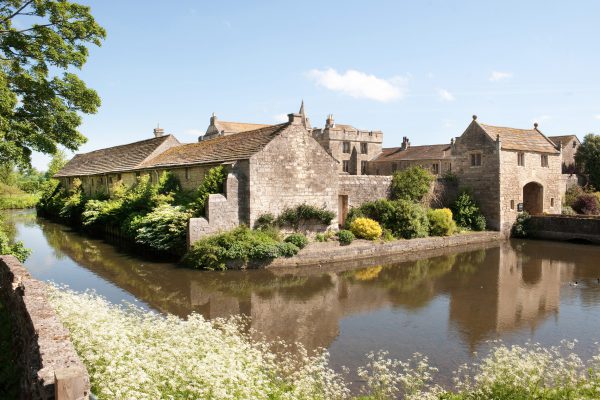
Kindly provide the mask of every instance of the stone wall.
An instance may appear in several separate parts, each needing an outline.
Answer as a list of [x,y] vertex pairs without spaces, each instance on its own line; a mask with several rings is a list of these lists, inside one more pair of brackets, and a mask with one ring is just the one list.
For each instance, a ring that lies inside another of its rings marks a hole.
[[561,177],[561,181],[560,186],[561,194],[564,194],[570,188],[578,185],[582,187],[585,183],[585,179],[575,174],[562,174]]
[[[478,124],[474,120],[466,130],[456,141],[452,153],[455,158],[453,170],[458,177],[460,187],[469,188],[478,202],[487,221],[488,229],[500,230],[501,223],[500,212],[500,178],[499,174],[500,144],[492,141]],[[481,154],[481,165],[477,166],[471,165],[471,154]]]
[[339,195],[348,195],[348,207],[357,207],[366,202],[381,199],[389,198],[392,179],[392,176],[370,176],[366,175],[362,176],[350,175],[339,175]]
[[533,238],[551,240],[583,240],[598,244],[600,244],[600,217],[594,216],[574,216],[552,215],[542,215],[538,216],[532,216],[527,225],[527,234],[529,238]]
[[373,160],[368,163],[368,175],[392,175],[394,172],[407,169],[415,166],[419,166],[435,174],[434,164],[438,164],[438,173],[440,176],[444,174],[452,171],[452,159],[425,159],[421,160],[394,160],[396,161],[388,160]]
[[[252,226],[258,217],[267,212],[277,216],[285,209],[304,203],[334,211],[337,216],[338,182],[337,161],[328,154],[298,120],[286,128],[261,151],[252,156],[249,163],[250,193],[249,208],[250,214],[248,224]],[[334,220],[331,224],[336,224],[338,220]]]
[[517,158],[518,152],[514,151],[501,151],[500,170],[501,175],[500,186],[501,197],[500,202],[501,220],[502,230],[509,232],[517,217],[518,213],[518,204],[527,201],[524,197],[524,186],[531,182],[539,183],[543,188],[543,213],[560,214],[562,209],[562,199],[564,192],[561,185],[562,175],[562,158],[560,154],[548,154],[548,167],[543,167],[541,163],[541,153],[524,152],[524,166],[519,166]]
[[232,168],[227,177],[224,187],[224,194],[213,194],[209,195],[205,210],[205,217],[197,218],[191,218],[188,223],[188,233],[187,237],[188,247],[204,236],[232,229],[247,221],[248,209],[247,210],[248,189],[247,185],[248,179],[244,172],[247,163],[242,162],[243,165],[237,165]]
[[52,399],[63,400],[88,399],[90,392],[89,376],[86,369],[76,352],[70,340],[69,331],[63,326],[51,305],[47,301],[45,284],[32,278],[28,272],[14,256],[0,256],[0,296],[11,316],[15,352],[19,355],[18,362],[23,374],[21,381],[21,399],[47,400]]

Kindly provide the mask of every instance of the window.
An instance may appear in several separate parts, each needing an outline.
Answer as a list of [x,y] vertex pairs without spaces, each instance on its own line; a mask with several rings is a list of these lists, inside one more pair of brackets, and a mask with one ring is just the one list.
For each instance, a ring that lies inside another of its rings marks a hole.
[[367,173],[367,161],[361,161],[361,175],[366,175]]
[[577,146],[577,142],[575,141],[573,141],[572,146],[574,148],[578,147]]
[[120,181],[121,181],[122,177],[121,178],[121,174],[118,174],[117,176],[117,180]]
[[376,175],[380,175],[380,171],[378,167],[376,170]]
[[112,184],[113,182],[113,178],[111,177],[107,178],[109,179],[109,183]]
[[360,144],[361,154],[368,154],[368,143],[363,142],[363,143]]
[[433,174],[439,174],[439,164],[435,163],[433,165],[432,163],[432,168]]
[[344,160],[343,163],[343,172],[349,172],[349,162],[348,160]]
[[552,208],[553,206],[554,208],[554,198],[551,198],[550,204]]
[[541,155],[541,166],[544,167],[548,167],[548,155]]
[[189,180],[189,168],[185,168],[185,179],[188,180]]
[[515,204],[514,200],[511,200],[510,202],[510,206],[511,210],[514,210]]
[[471,156],[471,166],[481,166],[481,153],[472,153]]
[[346,142],[348,141],[344,142],[343,143],[343,153],[350,153],[350,142]]
[[524,166],[525,164],[525,154],[520,152],[520,153],[517,154],[518,162],[518,166]]
[[392,163],[392,172],[395,172],[397,169],[397,165],[396,163]]

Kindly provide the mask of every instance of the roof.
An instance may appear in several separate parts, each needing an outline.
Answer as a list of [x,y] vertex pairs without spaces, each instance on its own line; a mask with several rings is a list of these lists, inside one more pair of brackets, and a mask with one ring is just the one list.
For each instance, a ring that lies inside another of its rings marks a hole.
[[404,150],[400,147],[388,148],[383,149],[381,154],[373,161],[393,161],[426,160],[436,159],[435,160],[450,158],[451,156],[451,144],[436,144],[434,145],[411,146]]
[[63,177],[91,175],[128,171],[137,168],[147,159],[154,155],[164,143],[174,146],[180,146],[179,142],[173,135],[166,135],[131,143],[102,149],[86,153],[75,155],[54,177]]
[[197,164],[214,163],[247,159],[262,149],[285,128],[290,125],[288,122],[283,124],[267,126],[263,128],[245,132],[216,137],[216,138],[195,143],[181,145],[170,149],[150,159],[141,165],[141,168],[147,168]]
[[495,141],[498,135],[500,138],[502,149],[510,150],[539,152],[542,153],[558,153],[558,151],[553,143],[537,129],[518,129],[506,127],[501,127],[482,124],[479,124],[491,139]]
[[580,142],[577,136],[575,135],[564,135],[560,136],[548,136],[548,137],[551,141],[557,145],[561,143],[563,147],[564,147],[570,144],[573,139],[576,139],[578,143],[579,142]]
[[258,129],[267,127],[273,125],[252,123],[232,122],[216,120],[215,125],[219,131],[219,132],[224,131],[230,133],[236,133],[250,131]]

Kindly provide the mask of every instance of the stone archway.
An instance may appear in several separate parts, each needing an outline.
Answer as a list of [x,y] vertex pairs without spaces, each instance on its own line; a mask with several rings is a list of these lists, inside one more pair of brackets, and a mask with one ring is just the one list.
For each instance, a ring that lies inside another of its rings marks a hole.
[[532,215],[541,214],[543,213],[543,186],[536,182],[530,182],[523,187],[523,210]]

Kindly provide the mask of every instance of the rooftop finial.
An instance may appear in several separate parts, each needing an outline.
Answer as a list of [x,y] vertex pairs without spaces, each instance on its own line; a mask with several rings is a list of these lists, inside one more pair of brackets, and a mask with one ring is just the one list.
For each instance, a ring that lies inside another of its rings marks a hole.
[[157,122],[157,126],[158,127],[154,128],[153,132],[155,137],[160,137],[164,135],[164,129],[160,128],[159,122],[158,124]]
[[305,116],[304,103],[302,98],[301,104],[300,111],[299,109],[299,114],[302,114],[300,115]]
[[477,120],[477,115],[473,115],[472,117],[474,121]]
[[536,122],[534,122],[534,129],[538,130],[537,129],[538,127],[538,123]]

